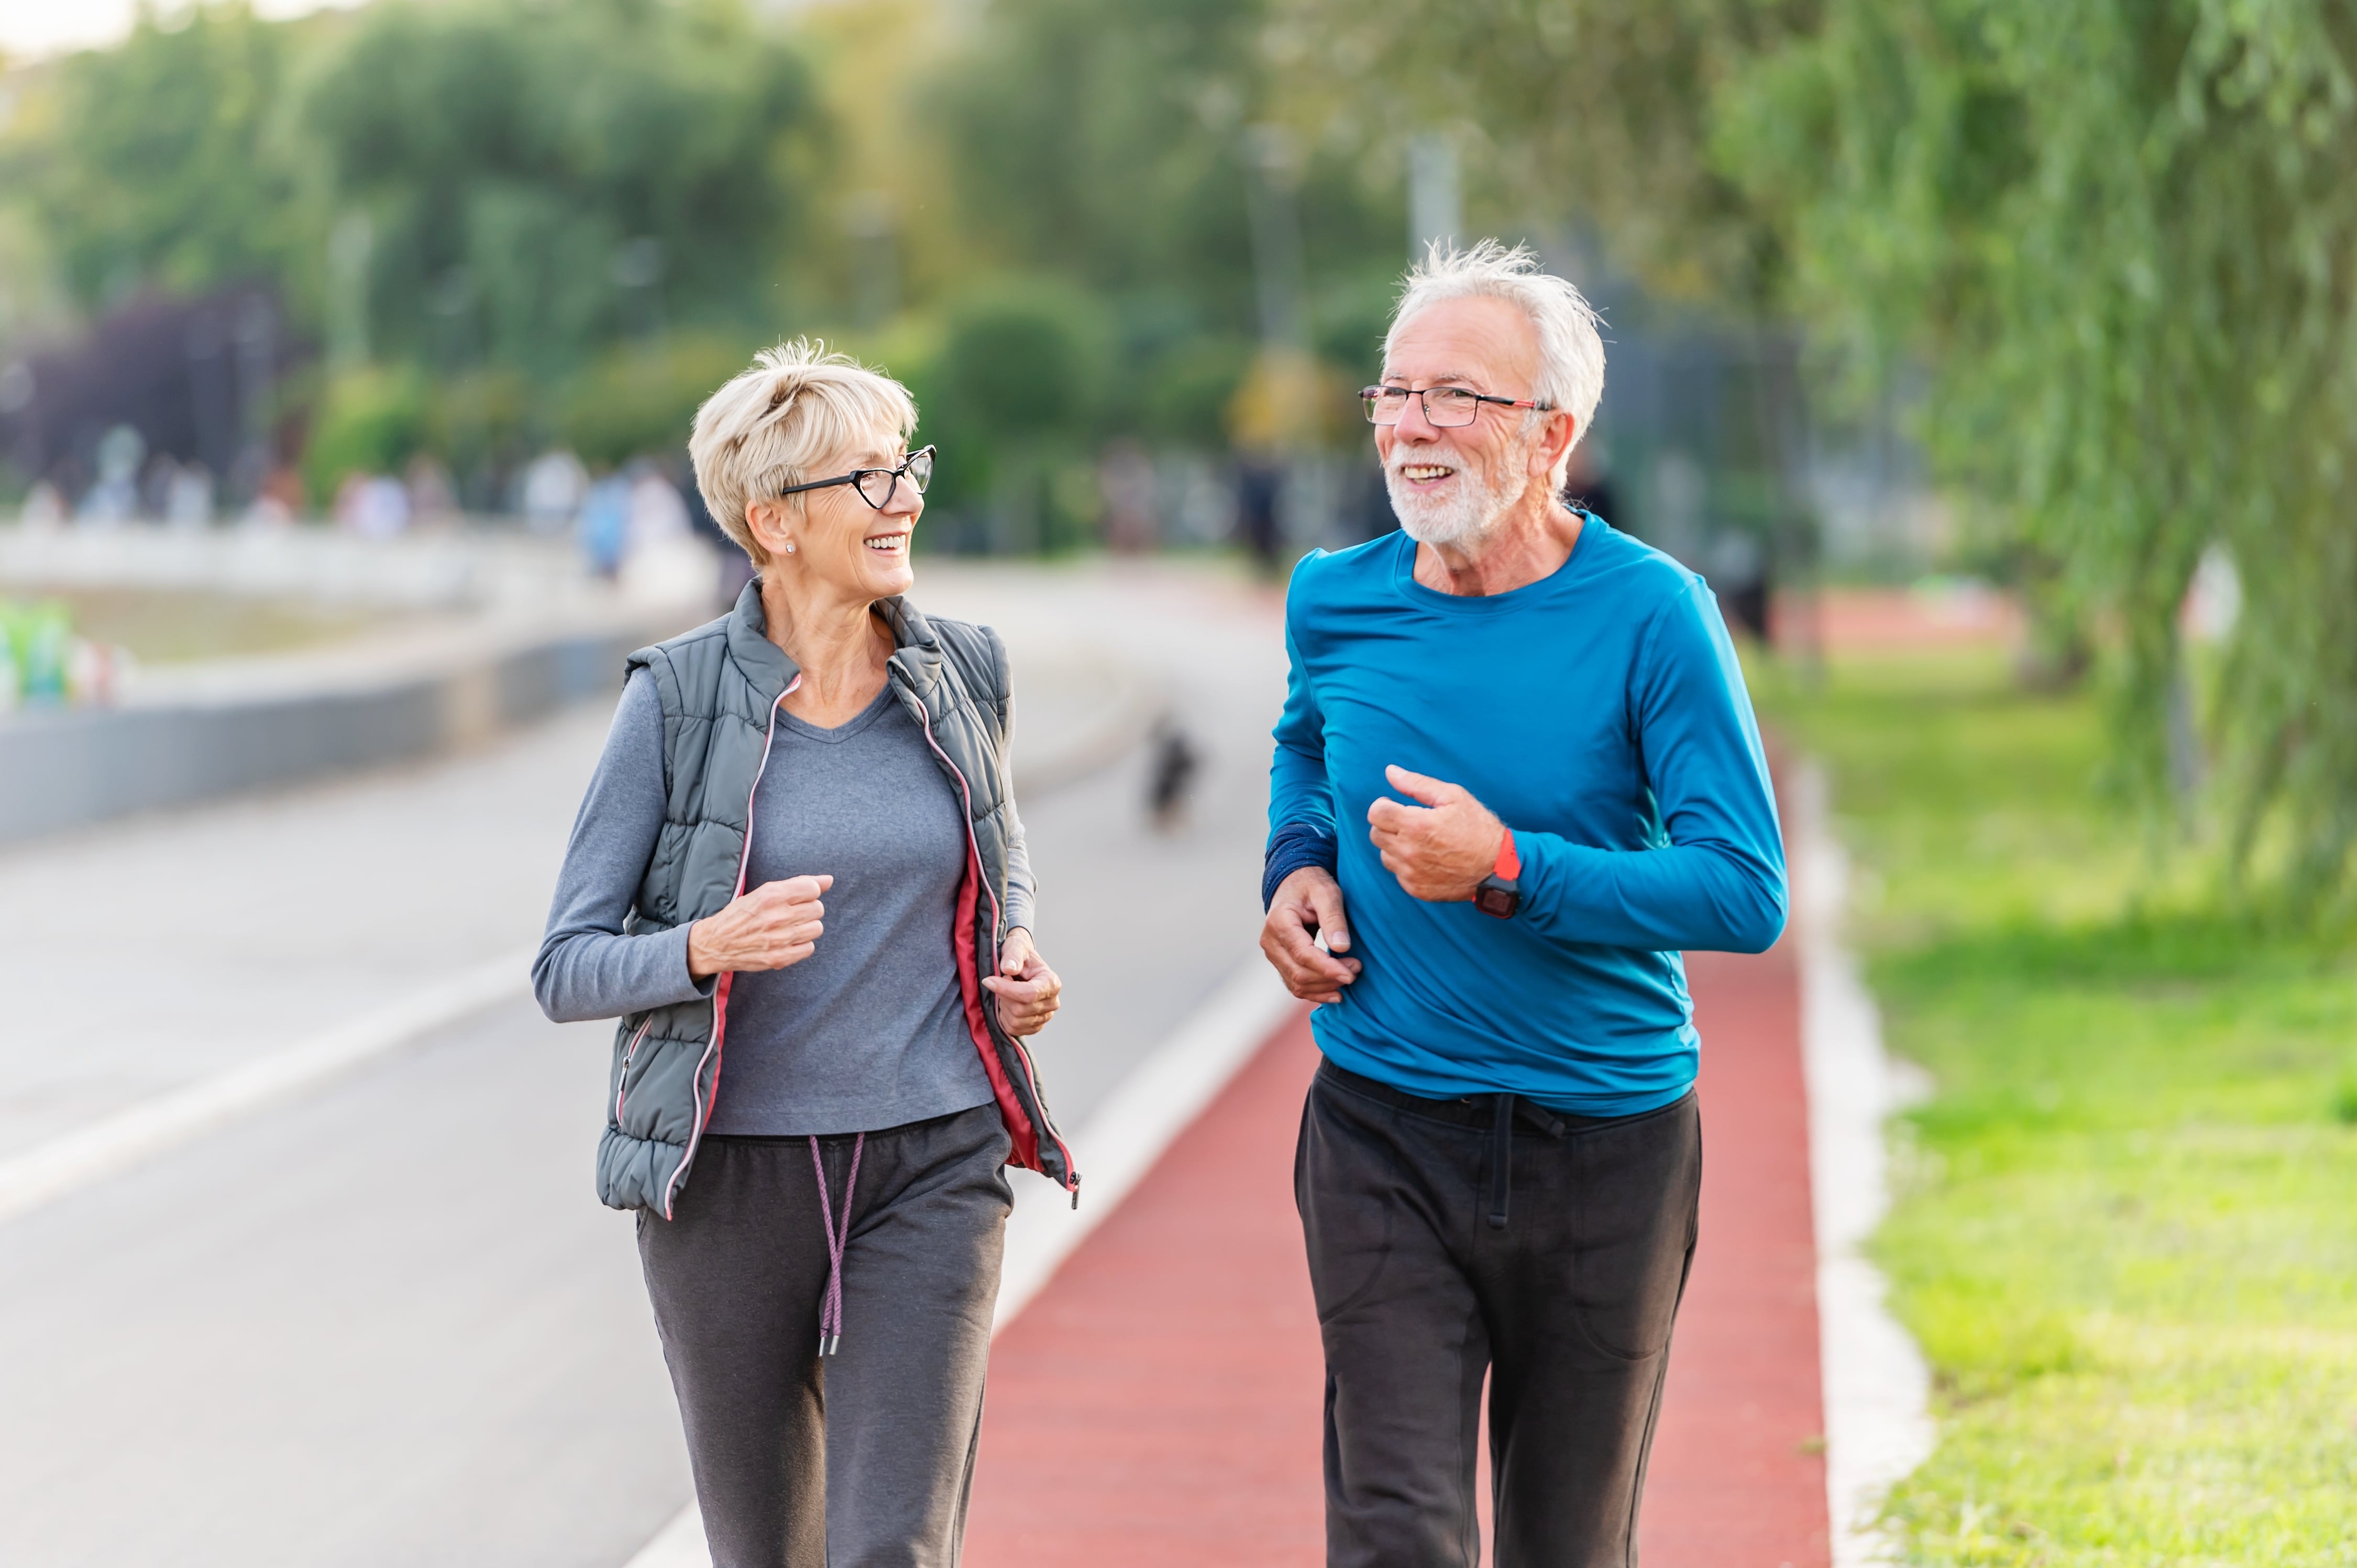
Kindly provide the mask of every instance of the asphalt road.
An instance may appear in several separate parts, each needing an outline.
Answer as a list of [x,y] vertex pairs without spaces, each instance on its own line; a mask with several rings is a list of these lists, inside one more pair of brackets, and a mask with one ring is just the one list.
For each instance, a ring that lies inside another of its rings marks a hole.
[[[0,1563],[15,1568],[79,1565],[621,1564],[687,1499],[685,1464],[624,1217],[595,1204],[588,1172],[602,1111],[607,1029],[548,1025],[521,998],[464,1020],[341,1082],[0,1225]],[[54,893],[57,915],[0,935],[0,969],[20,1026],[0,1055],[0,1128],[20,1151],[99,1111],[248,1057],[317,1024],[531,938],[603,720],[576,714],[484,756],[30,849],[0,862],[0,894]],[[1068,979],[1067,1007],[1039,1051],[1060,1122],[1073,1126],[1252,950],[1266,748],[1284,669],[1273,596],[1209,575],[1109,568],[950,572],[930,565],[919,602],[1001,624],[1023,660],[1096,650],[1135,665],[1164,693],[1204,762],[1189,815],[1168,834],[1146,822],[1141,754],[1024,804],[1042,886],[1041,947]],[[169,889],[143,896],[144,869],[175,867]]]

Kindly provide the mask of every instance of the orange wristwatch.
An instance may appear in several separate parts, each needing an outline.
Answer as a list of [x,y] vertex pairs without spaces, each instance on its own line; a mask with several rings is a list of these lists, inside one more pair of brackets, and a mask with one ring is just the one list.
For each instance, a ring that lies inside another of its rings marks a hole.
[[1478,884],[1473,896],[1473,903],[1482,913],[1501,918],[1510,918],[1518,911],[1520,901],[1518,884],[1520,861],[1512,828],[1503,830],[1492,872]]

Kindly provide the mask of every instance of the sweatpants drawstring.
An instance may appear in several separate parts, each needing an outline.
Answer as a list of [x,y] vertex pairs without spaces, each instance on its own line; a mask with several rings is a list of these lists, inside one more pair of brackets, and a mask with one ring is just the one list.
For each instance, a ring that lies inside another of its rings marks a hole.
[[1511,1182],[1511,1160],[1513,1123],[1518,1113],[1527,1118],[1551,1137],[1560,1140],[1568,1130],[1562,1119],[1546,1113],[1544,1108],[1523,1101],[1514,1094],[1502,1092],[1494,1096],[1493,1144],[1490,1208],[1487,1221],[1491,1230],[1507,1229]]
[[854,1195],[865,1138],[864,1132],[856,1138],[843,1200],[841,1223],[838,1230],[832,1209],[819,1140],[815,1134],[809,1139],[830,1255],[830,1280],[823,1306],[818,1354],[823,1357],[834,1355],[839,1346],[843,1326],[842,1271],[851,1224]]

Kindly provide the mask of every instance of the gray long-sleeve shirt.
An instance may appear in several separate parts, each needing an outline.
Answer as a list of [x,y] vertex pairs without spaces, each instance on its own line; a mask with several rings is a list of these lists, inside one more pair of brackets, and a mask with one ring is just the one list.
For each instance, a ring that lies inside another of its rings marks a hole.
[[[874,1130],[968,1109],[992,1100],[987,1079],[963,1018],[952,950],[955,897],[967,851],[960,808],[917,727],[888,689],[862,714],[830,731],[780,713],[770,761],[755,799],[748,887],[802,874],[832,873],[823,932],[812,956],[782,971],[739,972],[731,986],[726,1061],[709,1131],[723,1134],[795,1135]],[[543,1010],[559,1022],[607,1017],[711,995],[714,983],[689,974],[686,928],[629,937],[622,929],[658,838],[667,795],[660,697],[643,671],[628,682],[597,769],[577,816],[533,975]],[[1030,927],[1034,890],[1020,822],[1010,822],[1006,926]]]

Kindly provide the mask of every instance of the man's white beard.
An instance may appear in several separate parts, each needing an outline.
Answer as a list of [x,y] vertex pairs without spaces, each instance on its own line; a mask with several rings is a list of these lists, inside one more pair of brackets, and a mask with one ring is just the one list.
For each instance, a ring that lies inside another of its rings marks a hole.
[[1385,469],[1385,481],[1391,502],[1404,532],[1421,544],[1451,545],[1479,542],[1496,527],[1523,492],[1520,487],[1509,489],[1509,478],[1520,465],[1524,445],[1519,443],[1503,455],[1494,472],[1477,465],[1452,448],[1447,456],[1458,467],[1459,482],[1452,498],[1429,497],[1413,489],[1399,473],[1400,467],[1434,460],[1429,451],[1418,455],[1401,451]]

